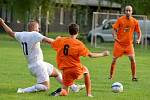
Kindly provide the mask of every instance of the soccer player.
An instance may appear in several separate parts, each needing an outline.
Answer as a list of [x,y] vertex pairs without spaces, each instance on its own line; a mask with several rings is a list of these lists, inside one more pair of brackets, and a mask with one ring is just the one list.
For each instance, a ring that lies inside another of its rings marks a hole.
[[[49,89],[50,87],[49,76],[51,77],[55,77],[58,82],[62,84],[62,74],[52,65],[48,63],[43,61],[43,54],[40,46],[40,42],[43,41],[47,43],[52,43],[50,42],[55,41],[53,39],[46,37],[39,33],[39,25],[37,21],[32,21],[28,23],[28,32],[13,32],[12,29],[5,24],[3,19],[0,18],[0,24],[9,35],[14,38],[18,40],[21,45],[21,46],[23,50],[24,55],[27,60],[28,64],[28,68],[32,74],[33,75],[35,76],[37,80],[37,84],[34,85],[30,87],[24,88],[18,88],[17,93],[27,93],[39,91],[45,91]],[[83,86],[73,84],[72,86],[72,90],[75,92],[77,92],[81,89],[85,87]]]
[[129,5],[125,7],[125,15],[120,17],[113,26],[114,31],[113,32],[113,36],[115,41],[114,46],[113,54],[113,58],[110,70],[110,74],[109,78],[112,79],[114,75],[116,62],[118,58],[122,56],[122,55],[126,55],[128,56],[131,63],[132,79],[132,81],[137,81],[136,72],[136,67],[135,56],[133,44],[133,36],[134,32],[137,32],[138,36],[136,42],[138,44],[140,43],[141,39],[141,32],[140,27],[138,21],[134,18],[132,16],[132,6]]
[[87,96],[92,97],[91,90],[91,85],[90,74],[88,70],[85,66],[81,64],[80,60],[80,56],[98,57],[106,56],[109,55],[109,51],[105,51],[100,53],[91,53],[85,46],[82,42],[75,38],[78,36],[79,28],[80,27],[76,24],[73,23],[69,25],[69,37],[60,37],[56,39],[56,40],[51,43],[52,48],[54,48],[56,50],[57,54],[57,61],[58,69],[62,70],[63,81],[63,85],[62,88],[59,88],[55,91],[51,93],[52,96],[56,96],[61,95],[59,96],[64,96],[68,95],[69,91],[68,87],[72,85],[76,79],[81,79],[84,75],[84,78],[86,89]]

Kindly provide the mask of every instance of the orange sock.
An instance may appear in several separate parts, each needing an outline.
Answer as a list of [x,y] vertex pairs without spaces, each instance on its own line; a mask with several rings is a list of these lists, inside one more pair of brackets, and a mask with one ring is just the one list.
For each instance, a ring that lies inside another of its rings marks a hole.
[[68,94],[67,90],[63,89],[62,89],[60,93],[60,96],[67,96]]
[[112,79],[113,75],[114,75],[116,62],[112,62],[110,72],[110,79]]
[[132,77],[135,78],[136,78],[136,65],[134,61],[131,61],[131,65]]

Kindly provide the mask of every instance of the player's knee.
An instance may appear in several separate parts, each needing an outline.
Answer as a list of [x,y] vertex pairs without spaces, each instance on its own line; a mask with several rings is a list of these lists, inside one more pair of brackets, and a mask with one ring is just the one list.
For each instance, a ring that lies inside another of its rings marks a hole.
[[45,86],[45,90],[48,90],[50,87],[50,83],[47,81],[46,81],[41,84]]
[[86,73],[84,73],[84,77],[90,77],[90,73],[88,72]]
[[48,89],[44,89],[46,90],[50,89],[50,86],[46,86],[47,88]]
[[133,57],[129,57],[129,58],[131,62],[135,62],[135,59]]
[[113,58],[113,62],[114,64],[117,60],[117,58]]
[[62,77],[61,71],[60,73],[56,68],[54,68],[52,73],[51,76],[54,77]]

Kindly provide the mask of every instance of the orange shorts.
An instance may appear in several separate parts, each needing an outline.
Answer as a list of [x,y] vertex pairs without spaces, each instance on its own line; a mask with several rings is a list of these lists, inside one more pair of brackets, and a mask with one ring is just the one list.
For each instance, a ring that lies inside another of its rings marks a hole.
[[75,83],[73,82],[77,79],[81,79],[82,78],[84,73],[89,73],[88,69],[84,66],[80,68],[77,67],[73,68],[72,67],[70,68],[64,69],[62,73],[63,80],[63,84],[66,86],[70,86]]
[[130,56],[134,56],[135,52],[134,54],[134,49],[133,45],[123,46],[116,42],[115,42],[114,46],[113,55],[115,57],[120,57],[125,54],[126,55]]

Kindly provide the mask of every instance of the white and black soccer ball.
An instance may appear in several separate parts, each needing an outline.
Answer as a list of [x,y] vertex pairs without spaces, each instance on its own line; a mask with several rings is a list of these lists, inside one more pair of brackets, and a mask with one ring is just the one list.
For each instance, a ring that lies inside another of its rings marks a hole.
[[116,93],[123,92],[123,86],[120,82],[116,82],[112,84],[111,89],[112,87],[112,92]]

